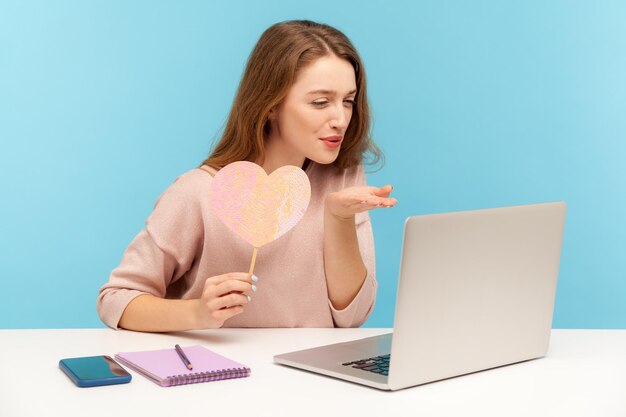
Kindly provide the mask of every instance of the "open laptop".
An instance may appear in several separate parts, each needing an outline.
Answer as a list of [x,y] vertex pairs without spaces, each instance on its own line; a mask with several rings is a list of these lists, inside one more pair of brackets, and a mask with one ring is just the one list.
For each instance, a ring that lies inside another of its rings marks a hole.
[[274,362],[386,390],[395,390],[545,356],[548,350],[566,210],[565,202],[549,203],[409,217],[405,223],[393,333],[354,341],[276,355]]

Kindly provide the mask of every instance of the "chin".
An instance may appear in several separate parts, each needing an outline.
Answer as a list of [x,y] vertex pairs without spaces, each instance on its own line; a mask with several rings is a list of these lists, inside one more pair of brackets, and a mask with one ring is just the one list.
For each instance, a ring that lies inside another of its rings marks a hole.
[[321,155],[307,156],[308,159],[318,164],[323,165],[327,165],[331,164],[336,161],[337,158],[339,154],[339,152],[337,152],[331,155]]

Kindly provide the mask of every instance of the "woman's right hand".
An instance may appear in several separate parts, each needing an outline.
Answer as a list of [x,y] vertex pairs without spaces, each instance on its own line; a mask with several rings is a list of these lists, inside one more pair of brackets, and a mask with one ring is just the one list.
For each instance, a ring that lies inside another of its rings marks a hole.
[[234,272],[208,278],[205,282],[202,294],[199,300],[199,313],[200,326],[203,328],[219,328],[223,326],[224,322],[230,318],[243,312],[245,307],[251,300],[251,295],[256,289],[257,277],[247,273]]

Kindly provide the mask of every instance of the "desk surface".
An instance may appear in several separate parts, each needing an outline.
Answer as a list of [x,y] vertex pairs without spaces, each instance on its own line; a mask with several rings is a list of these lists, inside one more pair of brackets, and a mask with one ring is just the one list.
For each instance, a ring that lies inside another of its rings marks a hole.
[[[626,330],[553,330],[548,357],[394,392],[386,392],[275,364],[272,360],[274,354],[387,333],[391,329],[224,329],[168,334],[150,334],[104,329],[68,329],[64,330],[0,330],[0,367],[4,376],[0,379],[0,416],[185,416],[190,415],[219,416],[326,416],[407,415],[442,416],[585,416],[626,417]],[[253,375],[249,378],[165,388],[160,387],[134,372],[131,384],[90,388],[76,388],[57,366],[60,358],[106,354],[113,356],[116,352],[172,347],[176,343],[183,345],[200,344],[251,367]]]

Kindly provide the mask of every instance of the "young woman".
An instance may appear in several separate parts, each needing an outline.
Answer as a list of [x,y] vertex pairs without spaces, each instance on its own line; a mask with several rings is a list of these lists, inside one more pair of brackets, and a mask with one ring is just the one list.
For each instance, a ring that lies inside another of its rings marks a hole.
[[[201,166],[180,176],[159,198],[143,229],[129,245],[120,263],[100,291],[97,306],[100,317],[109,327],[155,332],[224,327],[347,327],[361,325],[372,311],[376,293],[374,245],[368,210],[396,205],[397,200],[389,197],[391,185],[379,188],[366,185],[362,163],[368,151],[377,161],[382,155],[369,136],[370,123],[364,69],[358,54],[346,36],[332,27],[308,21],[289,21],[276,24],[265,31],[250,56],[221,140]],[[228,229],[214,216],[208,203],[208,194],[214,174],[229,163],[242,160],[256,162],[269,174],[283,165],[295,165],[303,168],[311,182],[311,200],[303,219],[287,234],[259,249],[253,277],[245,272],[251,259],[252,248]]]

